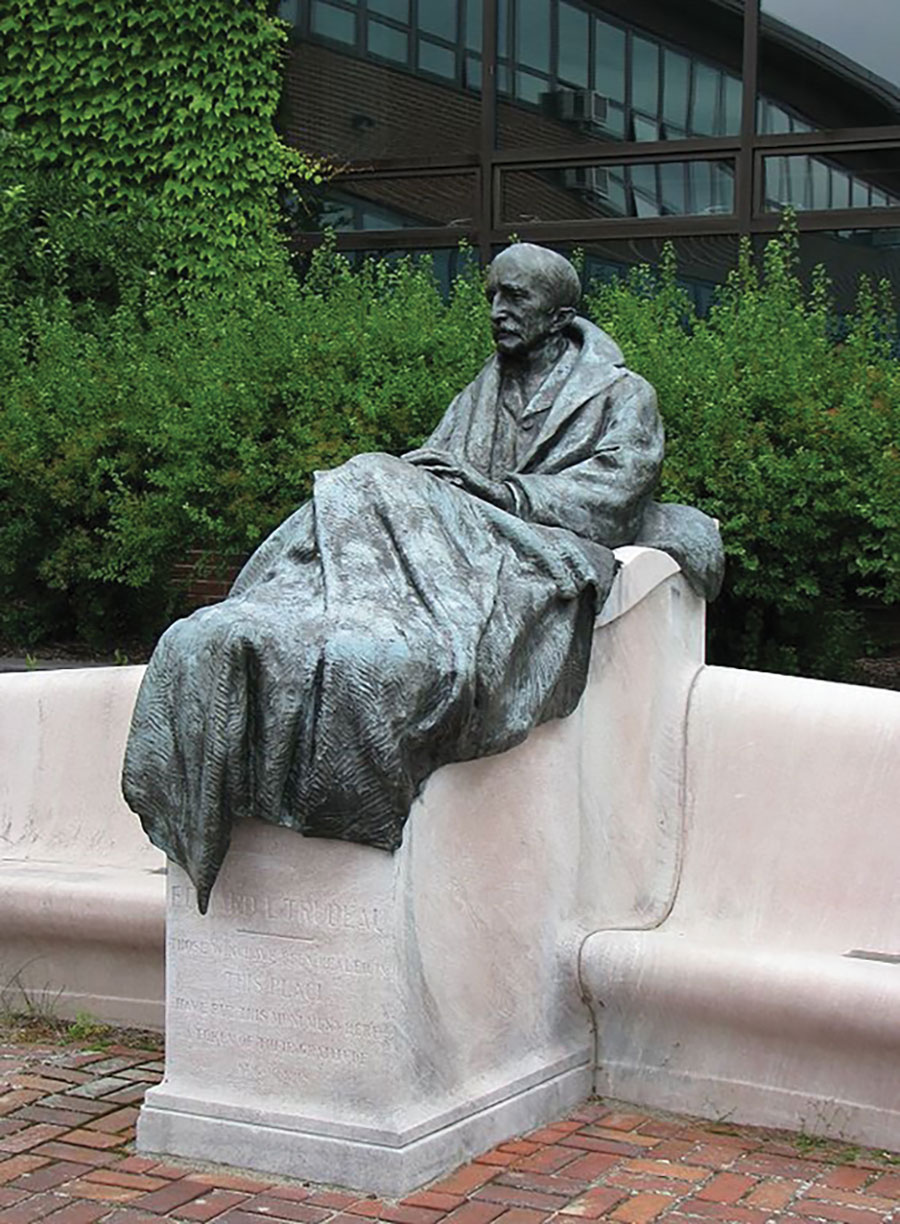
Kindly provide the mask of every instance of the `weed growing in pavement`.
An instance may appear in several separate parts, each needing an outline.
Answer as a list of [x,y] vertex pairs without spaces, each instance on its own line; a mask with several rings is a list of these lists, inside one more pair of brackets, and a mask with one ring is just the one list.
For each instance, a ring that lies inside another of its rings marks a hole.
[[91,1043],[89,1048],[97,1050],[107,1048],[111,1043],[111,1026],[99,1020],[86,1011],[78,1011],[75,1020],[69,1023],[62,1037],[63,1041],[67,1044],[74,1043]]
[[23,975],[34,962],[34,957],[13,974],[0,989],[0,1021],[7,1025],[13,1018],[23,1018],[31,1023],[48,1025],[54,1027],[58,1024],[57,1007],[63,989],[54,990],[48,982],[40,987],[26,985]]

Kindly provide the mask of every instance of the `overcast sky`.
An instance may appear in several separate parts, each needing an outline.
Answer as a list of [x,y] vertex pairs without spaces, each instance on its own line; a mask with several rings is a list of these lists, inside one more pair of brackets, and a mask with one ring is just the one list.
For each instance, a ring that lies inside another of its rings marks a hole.
[[900,0],[787,0],[763,0],[763,10],[837,50],[892,83],[900,83]]

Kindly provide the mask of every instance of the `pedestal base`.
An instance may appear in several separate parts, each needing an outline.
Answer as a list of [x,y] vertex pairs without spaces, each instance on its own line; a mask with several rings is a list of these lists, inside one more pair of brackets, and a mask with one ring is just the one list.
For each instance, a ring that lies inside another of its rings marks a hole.
[[585,1062],[530,1084],[510,1084],[492,1094],[509,1093],[501,1099],[473,1101],[402,1132],[331,1123],[326,1120],[268,1114],[261,1118],[256,1110],[225,1106],[217,1099],[184,1098],[161,1088],[150,1089],[140,1116],[138,1135],[139,1149],[255,1169],[364,1190],[390,1197],[401,1197],[508,1137],[556,1119],[590,1094],[592,1068],[585,1050]]

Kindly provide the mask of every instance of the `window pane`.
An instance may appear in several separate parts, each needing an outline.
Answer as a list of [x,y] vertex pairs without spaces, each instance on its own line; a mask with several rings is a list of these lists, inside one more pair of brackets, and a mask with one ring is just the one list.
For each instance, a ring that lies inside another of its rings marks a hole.
[[831,186],[831,208],[845,208],[850,206],[850,192],[851,180],[849,174],[833,168],[830,172]]
[[799,155],[769,156],[764,159],[764,206],[767,211],[778,211],[787,205],[801,211],[840,208],[900,207],[900,148],[893,149],[841,152],[830,155]]
[[370,178],[354,180],[337,180],[324,186],[299,208],[295,218],[298,228],[304,231],[316,231],[329,227],[345,231],[433,227],[471,228],[474,221],[474,175],[442,175],[395,178]]
[[355,15],[347,11],[335,8],[321,0],[313,0],[311,11],[311,28],[314,34],[352,44],[356,43],[356,19]]
[[724,133],[730,135],[739,133],[741,128],[742,104],[743,89],[741,80],[737,77],[726,74],[724,78],[725,98],[725,122]]
[[[393,264],[407,258],[411,258],[418,264],[423,261],[427,261],[445,299],[450,294],[453,280],[462,273],[471,269],[473,263],[477,265],[477,260],[471,249],[461,249],[457,246],[436,248],[394,247],[386,249],[374,246],[370,249],[346,251],[345,255],[352,265],[358,266],[368,259],[383,260],[389,264]],[[373,242],[377,242],[377,238],[373,236]]]
[[404,63],[408,60],[408,35],[381,22],[370,19],[368,25],[368,50],[374,54]]
[[852,312],[855,307],[860,275],[865,273],[874,284],[884,279],[888,280],[896,297],[900,300],[900,228],[827,231],[800,234],[799,245],[801,274],[807,277],[818,263],[824,266],[831,280],[831,290],[836,309],[842,313]]
[[588,14],[583,10],[561,1],[558,8],[558,76],[565,81],[586,88],[588,84],[589,50],[589,37]]
[[625,111],[623,107],[610,103],[607,107],[607,113],[604,125],[604,131],[607,138],[612,138],[624,140],[625,136]]
[[480,56],[470,55],[465,56],[465,75],[464,84],[467,89],[474,90],[481,90],[482,68]]
[[516,20],[516,58],[518,63],[545,72],[550,72],[550,37],[548,0],[518,0],[515,6]]
[[[716,288],[725,281],[730,271],[736,266],[738,254],[738,239],[729,235],[705,235],[701,237],[615,239],[594,239],[576,244],[583,257],[583,281],[588,288],[593,282],[609,282],[626,276],[637,264],[646,264],[651,269],[658,269],[662,257],[664,244],[672,243],[676,251],[678,284],[690,294],[699,313],[706,314],[714,299]],[[571,250],[554,242],[554,248],[569,256]]]
[[690,62],[685,56],[666,50],[664,56],[664,87],[663,118],[667,123],[676,125],[682,130],[686,129],[689,97],[689,80]]
[[635,36],[632,42],[632,95],[633,105],[654,116],[658,113],[659,70],[659,45]]
[[515,94],[518,99],[540,105],[543,95],[549,91],[549,82],[544,78],[540,78],[526,72],[517,72],[515,76]]
[[733,167],[729,161],[646,163],[631,165],[601,165],[561,168],[548,166],[539,170],[506,172],[502,179],[502,217],[504,223],[514,225],[524,222],[545,222],[628,216],[698,215],[712,211],[732,213],[734,208]]
[[457,42],[457,9],[456,0],[418,0],[418,25],[420,30],[452,42]]
[[594,49],[595,53],[594,76],[594,89],[605,97],[623,104],[625,100],[625,33],[623,29],[595,19],[594,24]]
[[[775,102],[815,130],[900,123],[900,7],[895,0],[855,0],[851,3],[799,0],[762,0],[760,56],[760,95]],[[765,125],[769,112],[761,111],[761,131],[777,130]]]
[[688,201],[687,186],[688,165],[684,163],[662,163],[659,169],[661,198],[664,212],[679,215],[684,215],[689,212],[691,206]]
[[466,45],[470,50],[482,51],[483,5],[482,0],[464,0],[466,16]]
[[635,140],[645,142],[654,142],[660,140],[660,131],[658,123],[654,120],[647,119],[639,115],[635,114],[633,124],[634,131],[633,134]]
[[278,16],[292,25],[298,24],[300,17],[300,0],[280,0],[278,7]]
[[497,34],[498,55],[501,59],[509,56],[509,37],[510,7],[509,0],[497,0],[498,27]]
[[370,13],[376,13],[409,25],[409,0],[368,0],[367,6]]
[[451,79],[455,79],[456,67],[456,53],[447,48],[430,43],[424,39],[420,39],[418,49],[418,65],[422,70]]
[[720,75],[718,71],[704,64],[694,63],[694,71],[691,121],[691,132],[696,135],[721,135],[721,116],[719,102]]

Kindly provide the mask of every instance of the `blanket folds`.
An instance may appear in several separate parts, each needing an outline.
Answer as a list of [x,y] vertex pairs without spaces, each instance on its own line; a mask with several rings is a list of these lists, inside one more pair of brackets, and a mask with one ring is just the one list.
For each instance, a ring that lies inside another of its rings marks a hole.
[[[516,471],[502,474],[513,491],[514,512],[489,504],[411,462],[384,455],[361,455],[333,471],[316,474],[312,499],[285,521],[253,555],[226,600],[178,622],[163,635],[148,666],[136,705],[123,771],[123,791],[152,841],[188,871],[204,913],[236,819],[253,816],[313,836],[343,838],[392,850],[399,845],[412,800],[430,773],[445,763],[498,753],[520,742],[537,724],[572,712],[586,682],[594,617],[608,594],[616,567],[610,548],[639,538],[644,521],[664,525],[671,550],[678,549],[678,516],[653,515],[649,498],[662,458],[662,432],[651,387],[623,368],[616,345],[590,324],[578,319],[573,335],[580,349],[571,374],[540,421]],[[494,358],[474,383],[456,399],[428,444],[489,475],[499,373]],[[708,549],[695,583],[708,594],[717,582],[717,534],[704,515],[689,521]]]

